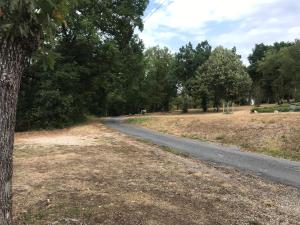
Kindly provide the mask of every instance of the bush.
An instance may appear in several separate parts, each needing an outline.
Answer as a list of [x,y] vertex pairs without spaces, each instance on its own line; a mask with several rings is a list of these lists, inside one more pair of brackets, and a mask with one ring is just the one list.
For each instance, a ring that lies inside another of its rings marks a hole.
[[300,95],[299,90],[295,97],[296,102],[297,101],[300,101]]
[[280,112],[287,112],[291,111],[290,107],[288,106],[286,107],[279,107],[277,110]]
[[298,102],[294,103],[293,102],[290,106],[291,111],[298,112],[300,111],[300,103]]
[[291,111],[290,107],[288,106],[276,106],[272,107],[256,107],[251,109],[251,111],[253,114],[256,110],[259,113],[273,113],[277,110],[279,112],[287,112]]
[[291,105],[298,106],[300,107],[300,102],[294,102],[296,103],[292,103]]
[[300,102],[296,102],[298,103],[286,104],[288,103],[284,104],[271,107],[255,107],[251,109],[251,111],[253,114],[256,110],[259,113],[274,113],[274,111],[283,112],[300,112]]

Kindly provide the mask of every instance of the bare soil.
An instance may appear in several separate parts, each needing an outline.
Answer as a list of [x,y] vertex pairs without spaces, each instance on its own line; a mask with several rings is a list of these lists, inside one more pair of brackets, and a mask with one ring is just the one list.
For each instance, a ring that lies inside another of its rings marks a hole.
[[147,225],[192,225],[196,224],[217,225],[242,225],[275,224],[293,225],[300,224],[300,190],[294,188],[276,184],[227,168],[204,164],[197,160],[173,154],[158,147],[126,136],[108,129],[98,122],[93,122],[68,129],[46,132],[37,132],[21,133],[16,135],[15,155],[14,192],[14,210],[16,223],[29,225],[44,224],[54,225],[64,224]]
[[271,155],[294,160],[300,160],[300,112],[290,113],[283,113],[275,114],[271,113],[261,114],[256,114],[250,113],[250,107],[240,107],[232,114],[215,113],[178,115],[170,114],[161,115],[157,114],[144,117],[139,117],[133,120],[133,122],[145,127],[156,130],[180,136],[225,144],[241,146],[240,147],[245,150],[264,153]]

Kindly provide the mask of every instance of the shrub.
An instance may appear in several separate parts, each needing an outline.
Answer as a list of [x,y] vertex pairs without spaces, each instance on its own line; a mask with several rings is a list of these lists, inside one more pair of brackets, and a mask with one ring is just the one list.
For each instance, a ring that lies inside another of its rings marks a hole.
[[251,111],[253,114],[256,110],[259,113],[274,113],[276,110],[280,112],[287,112],[291,111],[290,107],[288,106],[276,106],[272,107],[256,107],[251,109]]
[[291,111],[290,107],[288,106],[284,106],[286,107],[279,107],[276,109],[274,110],[278,110],[280,112],[287,112]]
[[297,106],[294,110],[294,112],[300,112],[300,105],[298,108]]
[[250,112],[254,113],[256,111],[259,113],[273,113],[276,109],[273,107],[266,107],[258,108],[260,107],[256,107],[250,110],[252,111]]

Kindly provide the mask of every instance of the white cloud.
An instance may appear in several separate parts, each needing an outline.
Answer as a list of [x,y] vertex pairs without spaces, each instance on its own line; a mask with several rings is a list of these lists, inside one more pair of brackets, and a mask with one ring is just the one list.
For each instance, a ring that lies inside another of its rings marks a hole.
[[242,0],[211,0],[207,1],[191,0],[172,0],[165,8],[155,15],[154,15],[146,22],[145,26],[149,26],[150,29],[160,26],[166,26],[177,29],[181,30],[192,29],[196,29],[205,25],[206,22],[213,21],[236,20],[241,18],[250,14],[258,8],[271,2],[274,2],[274,0],[250,0],[246,1]]
[[[297,37],[300,37],[300,26],[297,25],[300,20],[300,8],[298,0],[201,0],[171,0],[167,1],[161,0],[152,0],[159,4],[166,3],[161,8],[145,21],[145,29],[141,36],[147,46],[160,45],[165,45],[174,48],[174,42],[179,43],[183,45],[190,41],[194,42],[208,39],[214,46],[221,45],[228,47],[236,46],[238,50],[245,60],[255,43],[260,43],[262,42],[271,43],[275,41],[287,40],[291,41]],[[234,26],[223,30],[218,30],[223,27],[216,27],[210,24],[228,24],[234,24]]]

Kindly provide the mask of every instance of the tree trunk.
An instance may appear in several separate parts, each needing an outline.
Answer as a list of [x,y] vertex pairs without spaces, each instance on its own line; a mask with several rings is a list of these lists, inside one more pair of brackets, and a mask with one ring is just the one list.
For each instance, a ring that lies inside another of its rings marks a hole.
[[12,186],[13,164],[13,155],[14,133],[16,118],[16,111],[17,101],[21,78],[24,69],[25,61],[25,54],[20,45],[3,41],[5,42],[0,42],[0,225],[12,225]]

